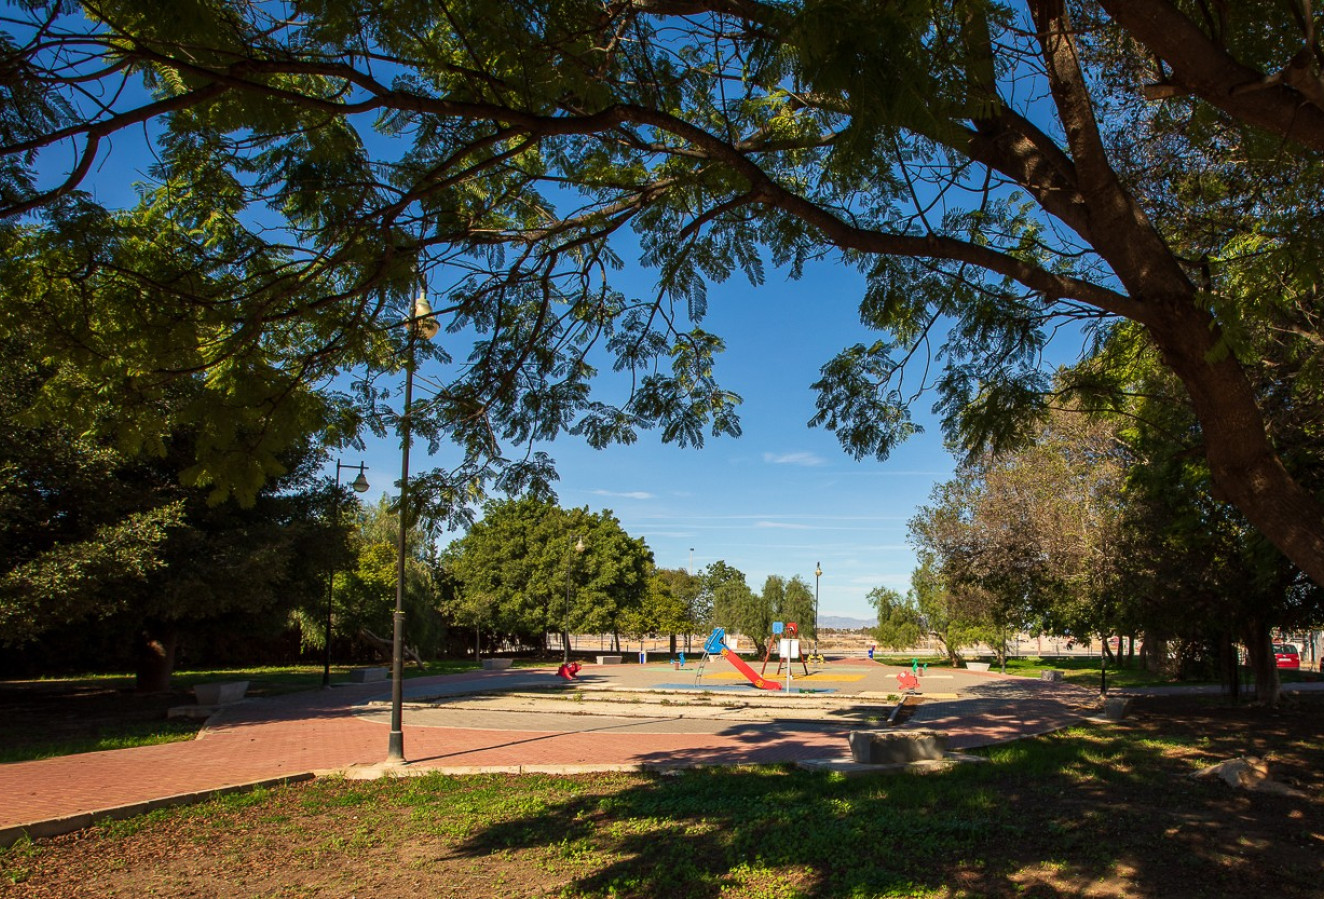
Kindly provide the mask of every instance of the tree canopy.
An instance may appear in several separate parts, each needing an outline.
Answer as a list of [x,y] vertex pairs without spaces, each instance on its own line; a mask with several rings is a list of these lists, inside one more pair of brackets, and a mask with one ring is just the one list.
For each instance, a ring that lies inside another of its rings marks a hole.
[[652,571],[652,554],[642,539],[629,537],[611,512],[589,513],[587,509],[563,510],[548,501],[527,497],[516,500],[488,502],[481,520],[446,550],[444,563],[457,591],[456,610],[462,610],[462,622],[511,636],[526,644],[545,644],[546,633],[603,633],[620,634],[643,620],[642,613]]
[[[267,481],[250,507],[208,503],[206,491],[180,484],[181,472],[189,467],[196,442],[207,436],[181,425],[166,436],[160,458],[128,453],[65,424],[32,420],[29,413],[35,394],[54,373],[29,359],[24,347],[7,344],[0,375],[0,553],[0,645],[19,648],[45,640],[86,649],[98,638],[123,647],[109,659],[136,664],[140,690],[166,690],[180,642],[200,648],[222,632],[237,628],[248,635],[281,630],[295,606],[316,601],[331,557],[324,513],[328,500],[315,472],[322,458],[310,441],[284,450],[278,458],[287,474]],[[190,403],[190,381],[174,385],[167,400],[174,405]],[[85,401],[86,413],[101,418],[115,415],[113,404]],[[89,651],[55,662],[90,664]]]
[[[737,430],[734,395],[719,386],[712,363],[722,341],[700,327],[712,284],[739,272],[758,283],[769,261],[793,272],[829,253],[866,276],[861,316],[884,336],[848,348],[824,366],[817,423],[835,430],[850,453],[882,455],[917,428],[908,409],[919,391],[936,387],[948,437],[967,451],[1017,442],[1042,415],[1052,387],[1041,358],[1057,328],[1137,322],[1185,391],[1199,425],[1212,486],[1317,582],[1324,582],[1324,508],[1288,468],[1267,432],[1261,379],[1279,375],[1243,336],[1268,322],[1294,346],[1319,346],[1317,205],[1324,134],[1317,19],[1308,4],[1114,0],[936,0],[881,4],[867,0],[466,0],[391,5],[97,0],[15,6],[5,26],[0,112],[0,283],[7,285],[0,330],[40,321],[39,353],[78,361],[78,377],[45,390],[46,407],[72,416],[82,390],[112,392],[122,402],[121,436],[149,444],[163,426],[153,401],[173,378],[205,372],[205,403],[181,414],[212,422],[191,476],[249,497],[276,466],[275,447],[310,428],[390,427],[381,390],[366,376],[355,402],[305,389],[342,370],[398,366],[399,320],[418,279],[430,282],[448,336],[427,350],[439,375],[419,433],[459,444],[463,463],[437,477],[431,494],[445,511],[490,479],[511,490],[549,486],[551,460],[507,448],[573,432],[596,444],[630,440],[646,426],[681,444]],[[102,208],[92,174],[136,140],[155,158],[136,205]],[[627,298],[610,286],[626,230],[657,277],[653,295]],[[600,366],[627,373],[625,395],[603,399],[589,385]],[[1095,377],[1063,388],[1080,396],[1108,397],[1110,381]]]

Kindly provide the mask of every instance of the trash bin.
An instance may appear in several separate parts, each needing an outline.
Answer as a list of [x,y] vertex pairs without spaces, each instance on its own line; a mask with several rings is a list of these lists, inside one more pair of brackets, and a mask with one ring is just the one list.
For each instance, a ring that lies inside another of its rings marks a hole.
[[642,665],[647,663],[647,651],[639,651],[639,663]]

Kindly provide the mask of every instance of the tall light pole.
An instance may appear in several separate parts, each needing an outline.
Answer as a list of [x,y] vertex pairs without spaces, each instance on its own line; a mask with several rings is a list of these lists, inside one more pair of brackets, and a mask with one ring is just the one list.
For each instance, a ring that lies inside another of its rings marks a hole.
[[574,544],[567,546],[567,570],[565,603],[563,607],[562,626],[563,656],[563,664],[569,664],[569,643],[568,620],[571,596],[571,567],[574,553],[581,554],[585,551],[585,545],[582,536],[577,536]]
[[392,650],[392,681],[391,728],[389,736],[387,764],[400,764],[404,762],[402,722],[403,692],[403,636],[405,577],[408,525],[408,486],[413,372],[415,365],[415,345],[417,336],[430,340],[438,333],[439,325],[424,294],[422,290],[415,301],[410,319],[405,322],[407,329],[406,373],[403,412],[399,421],[402,445],[402,470],[400,486],[396,601],[395,605]]
[[[358,475],[350,485],[356,493],[365,493],[370,487],[364,472],[365,464],[361,462],[357,465],[344,465],[337,459],[336,464],[335,491],[332,498],[334,530],[338,533],[340,529],[340,472],[344,469],[358,468]],[[328,588],[324,640],[324,668],[322,684],[324,689],[330,687],[331,642],[332,634],[332,617],[335,565],[333,557],[328,577]]]
[[822,574],[821,563],[816,562],[815,577],[814,625],[814,647],[815,655],[820,655],[819,648],[818,612],[819,606],[819,581]]

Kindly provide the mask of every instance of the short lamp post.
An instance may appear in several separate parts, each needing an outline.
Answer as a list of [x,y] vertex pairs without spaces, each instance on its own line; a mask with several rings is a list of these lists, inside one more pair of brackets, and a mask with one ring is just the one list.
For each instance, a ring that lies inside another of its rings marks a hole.
[[574,543],[568,545],[567,556],[566,594],[562,619],[563,664],[569,664],[569,629],[568,624],[571,599],[571,580],[572,562],[575,554],[582,554],[586,548],[582,536],[577,536]]
[[[370,487],[365,475],[365,463],[360,463],[356,466],[343,464],[337,459],[336,464],[335,491],[332,497],[334,530],[337,534],[340,529],[340,474],[342,470],[358,468],[358,475],[350,485],[356,493],[365,493]],[[328,577],[328,589],[324,638],[324,669],[322,683],[323,689],[330,688],[331,642],[332,636],[332,618],[335,564],[333,559]]]
[[392,651],[392,702],[387,764],[403,764],[405,760],[402,724],[403,692],[403,650],[404,602],[409,500],[408,493],[409,457],[411,438],[412,393],[416,338],[431,340],[439,332],[439,325],[424,293],[420,293],[413,306],[411,317],[405,322],[408,332],[405,370],[406,374],[403,412],[400,418],[400,429],[402,449],[402,471],[400,484],[396,600],[394,613]]
[[822,574],[821,563],[816,562],[815,577],[814,619],[814,643],[815,655],[819,655],[819,625],[818,621],[819,599],[819,582]]

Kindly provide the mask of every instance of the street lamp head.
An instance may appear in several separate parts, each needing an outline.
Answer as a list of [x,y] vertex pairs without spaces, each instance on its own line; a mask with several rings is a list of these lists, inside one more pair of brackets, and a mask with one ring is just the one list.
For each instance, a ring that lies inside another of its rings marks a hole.
[[579,537],[574,547],[575,551],[581,554],[585,551],[586,547],[582,537]]
[[820,563],[816,563],[816,567],[815,572],[816,577],[821,577],[822,574],[821,565]]
[[365,493],[370,489],[370,485],[366,478],[365,474],[361,469],[358,475],[352,483],[351,486],[354,491],[358,493]]
[[439,324],[424,293],[420,293],[413,306],[412,316],[409,325],[414,333],[428,340],[434,339],[439,330]]

